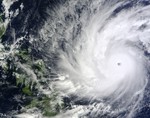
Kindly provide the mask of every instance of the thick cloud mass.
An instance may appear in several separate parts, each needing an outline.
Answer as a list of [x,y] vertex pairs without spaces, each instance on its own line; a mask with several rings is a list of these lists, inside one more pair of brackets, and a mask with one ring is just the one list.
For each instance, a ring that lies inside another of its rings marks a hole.
[[[49,36],[52,35],[53,46],[56,52],[60,54],[60,59],[58,63],[59,72],[66,77],[60,79],[60,81],[55,82],[55,87],[62,91],[63,95],[73,95],[78,96],[80,99],[85,98],[91,101],[97,100],[101,102],[96,102],[96,104],[103,103],[103,108],[101,105],[93,107],[98,111],[93,113],[94,117],[98,117],[98,114],[103,114],[98,110],[106,111],[105,107],[110,107],[108,111],[112,113],[109,114],[118,114],[124,111],[128,111],[125,117],[132,117],[137,109],[140,102],[143,98],[144,92],[148,82],[148,75],[149,59],[148,55],[150,52],[150,34],[150,22],[149,20],[150,16],[149,12],[150,10],[150,6],[143,2],[139,1],[135,3],[132,0],[131,2],[126,0],[120,2],[116,1],[100,1],[100,0],[96,2],[92,1],[87,1],[82,3],[78,1],[71,1],[61,5],[55,12],[58,16],[56,17],[52,16],[50,17],[55,19],[50,25],[51,20],[46,24],[44,30],[42,30],[42,34],[44,37],[47,32],[51,33]],[[53,23],[57,24],[55,28],[53,28]],[[51,32],[55,29],[56,32],[53,34]],[[60,41],[61,43],[61,49],[60,46]]]

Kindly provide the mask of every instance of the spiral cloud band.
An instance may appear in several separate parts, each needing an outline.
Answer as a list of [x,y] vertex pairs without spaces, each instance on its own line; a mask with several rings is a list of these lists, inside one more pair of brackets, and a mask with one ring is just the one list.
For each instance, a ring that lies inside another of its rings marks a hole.
[[[69,96],[72,95],[78,96],[81,100],[87,99],[96,103],[102,103],[111,109],[111,114],[115,114],[116,109],[118,110],[117,113],[124,111],[129,111],[124,117],[133,117],[136,110],[140,102],[143,98],[144,93],[148,82],[149,55],[150,51],[150,13],[149,15],[150,8],[149,4],[145,1],[126,1],[128,0],[118,1],[117,0],[111,1],[107,0],[105,1],[100,0],[96,1],[87,1],[82,3],[79,1],[71,1],[66,3],[59,6],[59,11],[58,9],[55,11],[58,15],[54,23],[55,24],[59,23],[59,27],[55,27],[57,30],[56,34],[58,37],[53,38],[53,46],[57,47],[57,51],[60,55],[60,59],[58,62],[59,73],[66,77],[61,77],[60,80],[55,82],[55,87],[63,92],[62,93]],[[97,110],[93,117],[100,117],[98,112],[101,108],[104,113],[104,109],[101,105],[94,109],[98,109]],[[47,29],[45,32],[49,31],[49,24],[46,24],[45,29]],[[71,14],[67,21],[65,18],[66,14]],[[64,45],[61,48],[58,46],[60,42]],[[78,11],[76,10],[78,5],[79,6]],[[53,29],[51,23],[50,28]],[[56,41],[57,38],[61,40]],[[62,31],[63,28],[66,31]]]

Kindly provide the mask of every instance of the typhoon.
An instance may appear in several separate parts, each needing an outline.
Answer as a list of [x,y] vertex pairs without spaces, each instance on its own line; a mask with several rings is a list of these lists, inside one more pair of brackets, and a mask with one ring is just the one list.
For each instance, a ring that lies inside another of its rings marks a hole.
[[57,61],[55,61],[56,65],[55,71],[60,75],[59,79],[52,83],[54,88],[60,91],[61,95],[70,98],[73,109],[59,116],[70,117],[99,118],[130,118],[134,117],[144,108],[143,104],[146,105],[149,101],[148,91],[149,79],[150,53],[150,2],[147,0],[96,0],[70,0],[64,2],[60,1],[48,10],[49,17],[45,24],[41,30],[40,35],[49,46],[44,48],[50,54],[54,53],[59,55]]

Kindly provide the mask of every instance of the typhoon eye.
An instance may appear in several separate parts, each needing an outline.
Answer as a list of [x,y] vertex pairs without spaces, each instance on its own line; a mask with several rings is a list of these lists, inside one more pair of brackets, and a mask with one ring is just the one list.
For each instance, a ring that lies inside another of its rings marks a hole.
[[119,62],[116,64],[119,66],[121,66],[121,63]]

